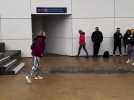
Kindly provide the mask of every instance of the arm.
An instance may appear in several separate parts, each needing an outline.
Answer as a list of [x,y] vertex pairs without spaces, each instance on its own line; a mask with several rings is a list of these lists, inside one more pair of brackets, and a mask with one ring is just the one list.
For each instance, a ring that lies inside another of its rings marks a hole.
[[92,42],[94,42],[94,33],[93,31],[91,38]]
[[103,35],[101,31],[101,43],[103,40]]

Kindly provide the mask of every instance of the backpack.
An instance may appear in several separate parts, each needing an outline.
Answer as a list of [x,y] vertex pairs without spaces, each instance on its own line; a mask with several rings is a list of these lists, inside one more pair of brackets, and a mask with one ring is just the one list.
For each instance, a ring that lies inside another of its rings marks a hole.
[[109,55],[109,51],[105,51],[103,55],[104,58],[109,58],[110,54]]

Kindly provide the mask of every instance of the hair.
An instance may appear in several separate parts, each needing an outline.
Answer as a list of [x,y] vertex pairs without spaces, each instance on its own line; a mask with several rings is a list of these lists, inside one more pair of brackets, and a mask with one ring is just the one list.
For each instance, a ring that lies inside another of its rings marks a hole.
[[95,29],[99,29],[99,27],[95,27]]
[[95,27],[95,30],[99,30],[99,27]]
[[129,33],[127,32],[131,33],[131,30],[129,29],[128,28],[126,32]]
[[84,32],[80,29],[77,31],[80,33]]
[[115,29],[120,30],[120,28],[118,27]]
[[[45,31],[41,30],[36,36],[45,36],[46,35]],[[45,33],[45,34],[44,35],[44,33]]]

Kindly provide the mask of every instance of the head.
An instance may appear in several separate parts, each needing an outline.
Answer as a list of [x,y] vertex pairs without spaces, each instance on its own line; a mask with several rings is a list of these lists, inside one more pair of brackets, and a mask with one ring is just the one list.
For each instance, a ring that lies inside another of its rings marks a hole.
[[80,28],[78,32],[81,33],[83,32]]
[[98,31],[99,31],[99,27],[96,27],[95,30]]
[[131,30],[131,34],[134,34],[134,30]]
[[129,28],[126,32],[127,34],[131,34],[131,30]]
[[37,36],[46,36],[46,33],[44,31],[40,31]]
[[120,33],[120,28],[116,28],[116,32]]
[[43,31],[43,36],[46,36],[46,32]]

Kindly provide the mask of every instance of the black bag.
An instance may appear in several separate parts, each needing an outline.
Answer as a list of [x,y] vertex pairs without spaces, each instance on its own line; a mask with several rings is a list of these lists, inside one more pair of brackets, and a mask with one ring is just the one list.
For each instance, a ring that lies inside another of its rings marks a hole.
[[104,58],[108,58],[110,56],[109,51],[105,51],[103,55]]

